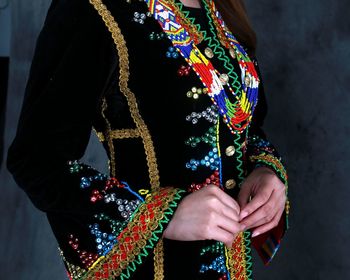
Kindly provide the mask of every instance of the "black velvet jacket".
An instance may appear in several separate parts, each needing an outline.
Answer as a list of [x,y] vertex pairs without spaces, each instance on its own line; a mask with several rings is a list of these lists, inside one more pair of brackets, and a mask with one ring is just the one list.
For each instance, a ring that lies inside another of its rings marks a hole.
[[[266,114],[266,104],[262,82],[259,89],[259,99],[248,133],[238,137],[231,134],[208,97],[203,93],[197,95],[198,89],[203,90],[203,84],[181,56],[173,54],[172,43],[166,37],[157,21],[147,14],[147,5],[140,1],[129,3],[119,0],[108,0],[104,2],[118,24],[123,36],[117,49],[111,33],[102,18],[87,0],[53,0],[37,43],[16,136],[8,152],[8,168],[18,184],[27,194],[37,208],[47,213],[48,220],[56,237],[68,272],[73,279],[160,279],[164,273],[164,279],[225,279],[229,274],[232,279],[252,279],[251,241],[266,264],[272,259],[286,228],[287,216],[286,212],[277,228],[252,240],[248,231],[239,236],[234,249],[226,250],[220,242],[211,241],[183,242],[167,240],[159,241],[178,204],[185,195],[210,182],[218,184],[233,197],[237,197],[242,180],[241,171],[246,177],[252,169],[259,165],[270,166],[286,184],[286,177],[277,152],[267,140],[261,128]],[[96,132],[109,157],[110,174],[103,174],[79,161],[85,152],[93,128]],[[203,9],[184,7],[208,33],[210,28]],[[210,60],[218,71],[225,72],[223,63],[215,56]],[[208,266],[224,257],[226,265],[220,269]],[[212,149],[212,140],[219,136],[219,152]],[[238,61],[231,59],[234,69],[239,72]],[[220,154],[220,172],[216,168],[218,164],[215,155]],[[204,164],[193,166],[194,161],[204,159]],[[207,46],[203,41],[197,47],[203,51]],[[226,151],[228,147],[236,149],[234,155]],[[123,56],[123,46],[128,52],[128,57]],[[126,69],[131,75],[122,76]],[[205,163],[206,156],[214,159]],[[164,266],[161,257],[164,252]]]

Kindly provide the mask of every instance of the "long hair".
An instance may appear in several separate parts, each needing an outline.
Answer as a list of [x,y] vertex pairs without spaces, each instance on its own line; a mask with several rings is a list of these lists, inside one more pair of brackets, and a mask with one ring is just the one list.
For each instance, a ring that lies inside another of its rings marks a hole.
[[253,29],[249,19],[247,13],[244,3],[244,0],[215,0],[215,3],[225,22],[230,31],[234,34],[239,42],[248,49],[248,54],[254,56],[255,54],[257,43],[256,33]]

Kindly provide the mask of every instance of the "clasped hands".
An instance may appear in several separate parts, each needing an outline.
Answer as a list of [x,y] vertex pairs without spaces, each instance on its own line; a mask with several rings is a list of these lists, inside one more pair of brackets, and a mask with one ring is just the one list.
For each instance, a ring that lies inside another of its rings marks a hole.
[[234,240],[239,233],[252,228],[252,238],[277,226],[280,219],[285,208],[286,199],[286,187],[273,171],[266,167],[258,167],[246,178],[241,187],[237,200],[232,198],[215,185],[209,185],[187,196],[182,200],[163,234],[163,238],[186,241],[203,240],[215,240],[223,242],[227,247],[231,247]]

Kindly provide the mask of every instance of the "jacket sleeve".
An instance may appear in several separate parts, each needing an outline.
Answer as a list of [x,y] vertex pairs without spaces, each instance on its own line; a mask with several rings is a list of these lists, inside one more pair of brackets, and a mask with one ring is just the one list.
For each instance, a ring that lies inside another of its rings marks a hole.
[[[185,191],[174,188],[162,188],[159,192],[151,193],[146,197],[132,190],[132,186],[111,177],[80,161],[86,149],[92,129],[93,121],[98,111],[100,99],[112,68],[111,56],[115,55],[110,35],[98,15],[88,1],[78,1],[64,0],[53,2],[48,12],[44,26],[38,38],[25,93],[16,135],[8,151],[7,166],[18,186],[22,188],[36,207],[48,214],[55,234],[66,256],[75,268],[69,272],[78,271],[82,275],[102,260],[124,260],[115,265],[117,272],[126,271],[138,261],[148,255],[159,239]],[[76,234],[80,235],[78,244]],[[89,247],[89,252],[82,250]]]
[[[267,105],[261,72],[259,69],[257,59],[254,60],[261,81],[259,87],[259,98],[258,103],[255,109],[249,132],[246,156],[248,165],[248,171],[250,172],[260,166],[264,166],[273,170],[279,178],[286,186],[286,193],[288,197],[288,181],[287,174],[284,164],[280,155],[272,143],[268,139],[262,128],[267,112]],[[289,205],[289,200],[287,199],[284,212],[279,222],[278,226],[265,233],[252,238],[252,244],[265,264],[266,265],[270,263],[279,248],[282,239],[286,231],[289,227],[288,223]]]

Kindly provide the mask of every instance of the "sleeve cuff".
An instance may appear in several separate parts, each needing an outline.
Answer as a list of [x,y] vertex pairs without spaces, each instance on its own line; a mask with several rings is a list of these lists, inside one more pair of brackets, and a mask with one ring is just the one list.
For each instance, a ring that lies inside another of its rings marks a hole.
[[66,262],[68,268],[68,272],[71,279],[84,279],[88,280],[105,278],[122,276],[126,277],[136,270],[138,266],[142,264],[146,257],[150,255],[161,238],[164,231],[179,203],[186,193],[184,190],[173,188],[162,188],[162,189],[147,196],[145,202],[141,204],[139,208],[134,212],[129,222],[126,226],[116,238],[116,244],[106,255],[101,257],[87,270],[81,269],[77,270],[77,267],[70,265]]
[[280,247],[280,245],[285,233],[289,228],[289,224],[288,220],[290,204],[288,198],[288,177],[285,169],[283,165],[279,159],[271,154],[262,153],[258,155],[254,155],[249,157],[250,162],[254,165],[254,169],[258,167],[263,166],[267,167],[273,170],[280,179],[286,186],[286,190],[287,200],[285,205],[285,209],[277,226],[269,231],[253,238],[252,239],[252,244],[255,249],[265,265],[268,265],[272,260]]

